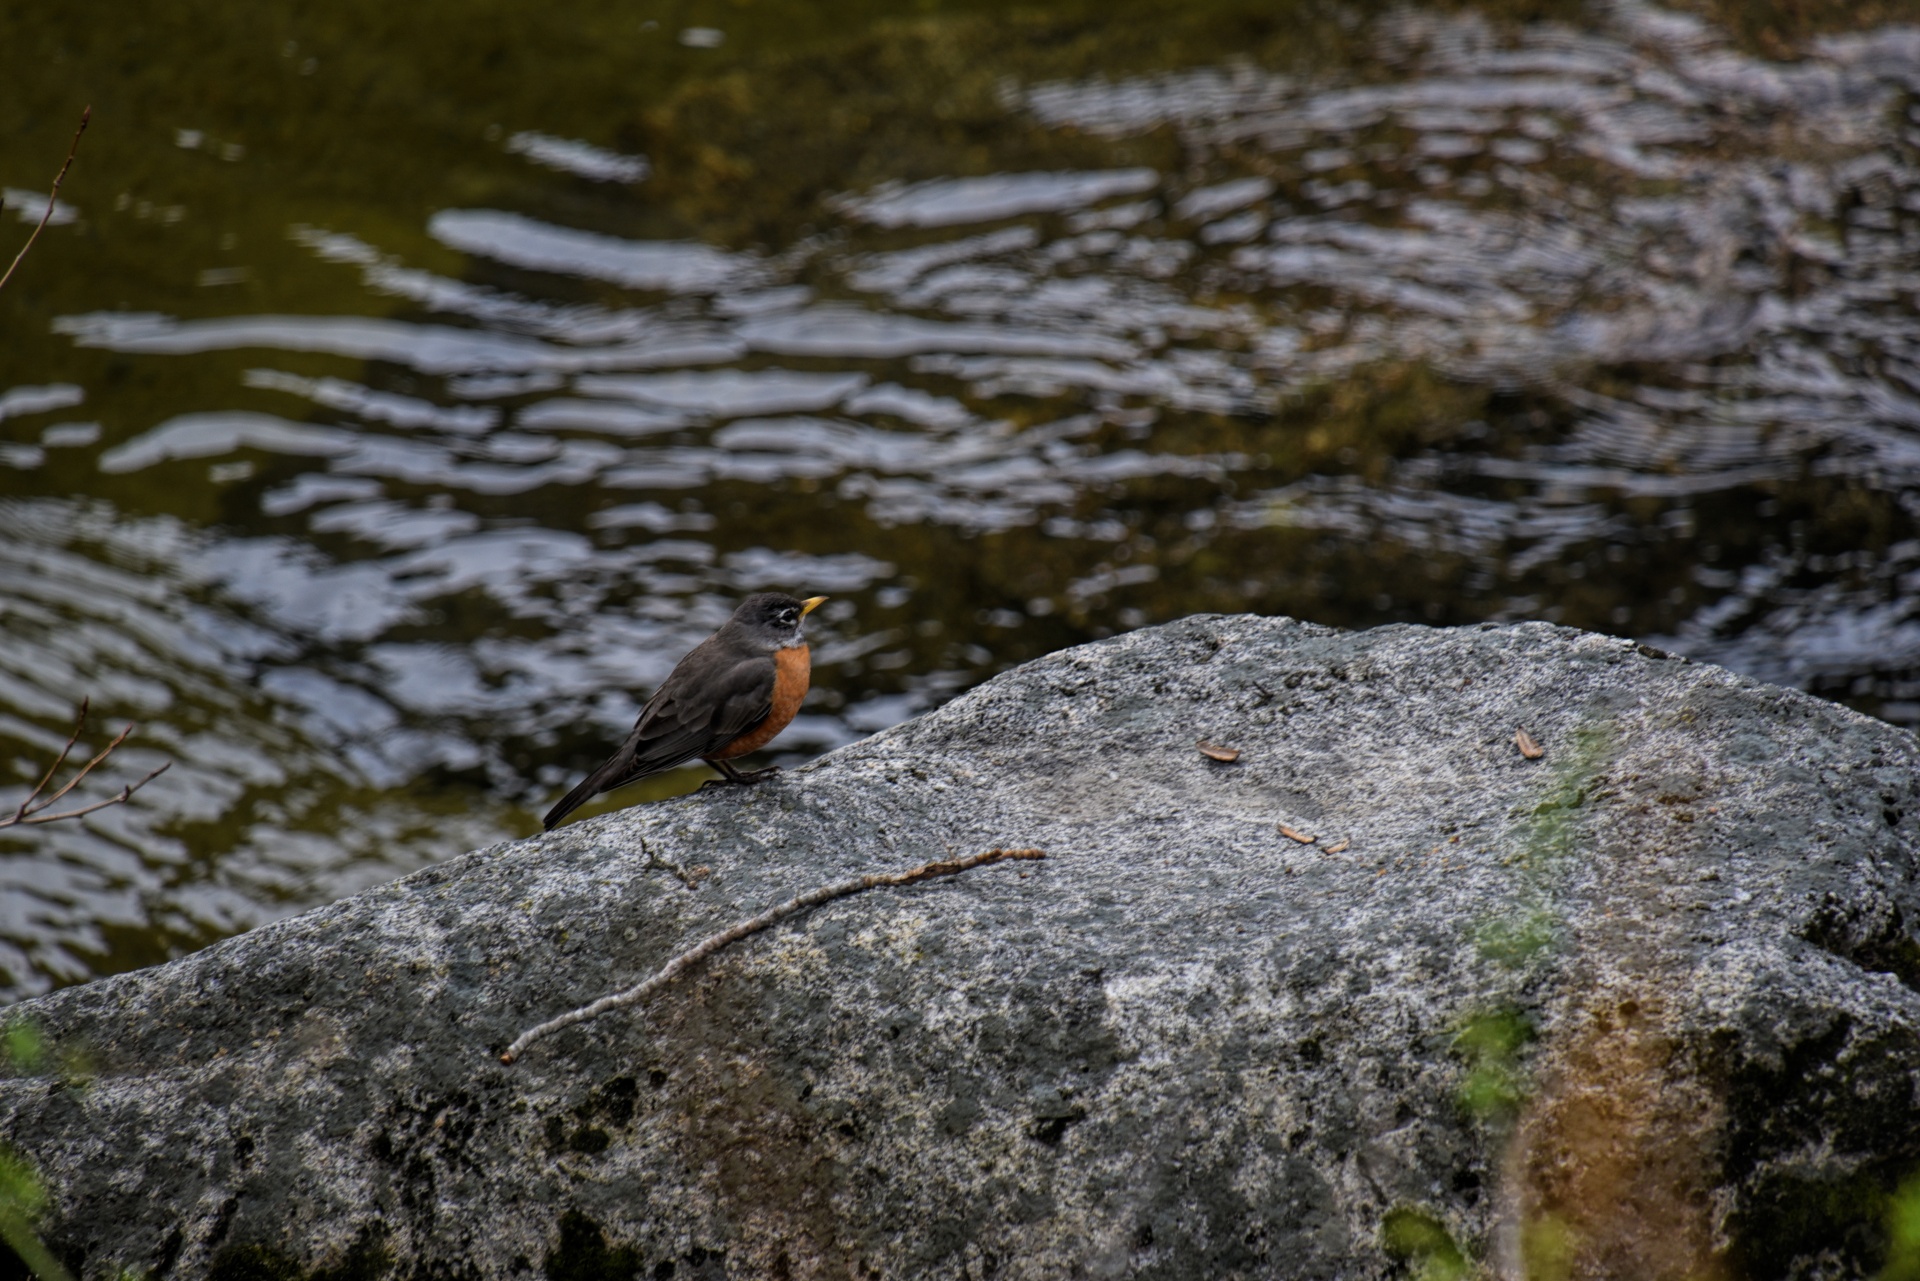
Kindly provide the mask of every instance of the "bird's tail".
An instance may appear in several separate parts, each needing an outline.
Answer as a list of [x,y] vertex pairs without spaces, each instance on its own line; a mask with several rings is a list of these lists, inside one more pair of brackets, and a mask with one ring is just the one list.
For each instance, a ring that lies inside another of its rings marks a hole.
[[543,828],[550,831],[571,813],[596,795],[620,785],[628,780],[632,762],[626,752],[620,752],[596,769],[574,788],[546,814],[543,820]]

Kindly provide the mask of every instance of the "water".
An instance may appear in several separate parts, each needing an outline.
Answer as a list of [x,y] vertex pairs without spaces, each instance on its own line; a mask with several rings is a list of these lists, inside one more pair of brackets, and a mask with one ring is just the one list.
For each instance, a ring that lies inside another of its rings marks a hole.
[[[0,18],[0,76],[19,89],[23,126],[0,143],[0,182],[23,239],[85,99],[97,110],[56,218],[0,306],[0,768],[17,798],[60,743],[81,696],[112,724],[139,721],[110,778],[175,763],[130,805],[0,838],[0,994],[17,995],[155,961],[490,841],[536,830],[535,816],[621,737],[651,686],[750,589],[818,592],[815,694],[772,758],[792,763],[931,707],[1004,667],[1061,646],[1201,610],[1278,612],[1336,625],[1544,618],[1625,635],[1819,693],[1906,725],[1920,721],[1920,105],[1920,29],[1842,6],[1807,30],[1727,33],[1709,19],[1638,4],[1361,12],[1305,3],[1183,12],[737,6],[337,9],[338,27],[285,10],[25,11]],[[619,804],[696,787],[695,769],[620,794]]]

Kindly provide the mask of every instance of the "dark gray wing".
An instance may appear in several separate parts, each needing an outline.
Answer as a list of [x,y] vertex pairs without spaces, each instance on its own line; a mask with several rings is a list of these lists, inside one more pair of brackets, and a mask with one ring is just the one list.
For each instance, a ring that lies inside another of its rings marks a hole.
[[649,702],[628,741],[632,746],[633,778],[657,772],[718,750],[740,736],[769,713],[778,671],[772,656],[757,654],[747,657],[727,656],[731,662],[708,665],[696,680],[681,681],[682,664]]
[[703,642],[681,660],[649,701],[620,749],[564,797],[542,820],[548,830],[593,796],[720,749],[765,717],[769,711],[778,668],[770,654],[744,652],[714,636]]

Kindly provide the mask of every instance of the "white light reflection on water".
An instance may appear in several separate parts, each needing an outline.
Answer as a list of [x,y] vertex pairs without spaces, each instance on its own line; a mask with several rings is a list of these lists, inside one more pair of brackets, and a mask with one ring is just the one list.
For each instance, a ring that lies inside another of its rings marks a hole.
[[[1549,571],[1606,573],[1603,549],[1656,547],[1656,535],[1711,543],[1718,504],[1757,505],[1769,486],[1841,485],[1920,522],[1919,129],[1899,108],[1920,88],[1920,32],[1899,28],[1835,40],[1791,66],[1745,57],[1694,20],[1627,3],[1597,32],[1541,26],[1503,35],[1473,16],[1400,13],[1379,28],[1389,76],[1362,84],[1227,67],[1007,90],[1018,119],[1112,139],[1175,130],[1182,166],[963,176],[831,194],[833,233],[768,254],[586,232],[514,212],[446,209],[427,230],[473,260],[472,281],[435,274],[355,237],[303,225],[293,240],[364,288],[365,315],[168,316],[98,311],[59,322],[78,348],[162,363],[246,352],[231,394],[103,441],[91,458],[106,480],[153,470],[240,497],[204,524],[121,517],[105,499],[39,498],[0,505],[0,733],[20,760],[48,751],[76,689],[144,717],[127,769],[172,756],[176,769],[135,805],[49,830],[5,864],[0,968],[21,992],[82,976],[136,934],[186,947],[498,836],[513,798],[540,797],[564,781],[558,744],[617,739],[654,682],[749,589],[803,586],[880,615],[827,614],[817,653],[845,690],[798,721],[782,746],[812,752],[914,713],[992,670],[991,629],[1072,613],[1116,622],[1183,572],[1135,537],[1156,502],[1177,502],[1190,552],[1228,538],[1252,575],[1296,540],[1458,559],[1480,617],[1559,616]],[[1813,547],[1787,530],[1736,565],[1706,553],[1677,569],[1691,605],[1655,643],[1833,694],[1876,680],[1885,713],[1920,719],[1920,538],[1868,549]],[[1306,395],[1407,359],[1550,406],[1563,431],[1440,446],[1289,474],[1265,457],[1295,445],[1248,428]],[[1073,548],[1057,581],[986,609],[977,634],[908,608],[938,572],[965,576],[943,538],[1013,531]],[[0,393],[0,417],[32,419],[85,402],[80,386],[50,382]],[[805,515],[830,503],[856,513],[865,544],[819,551]],[[94,440],[49,423],[8,458],[29,469]],[[209,465],[257,461],[261,481],[212,481]]]
[[523,155],[539,164],[596,181],[624,183],[640,182],[650,173],[650,164],[645,157],[616,153],[578,140],[561,138],[533,131],[521,131],[506,139],[505,150]]

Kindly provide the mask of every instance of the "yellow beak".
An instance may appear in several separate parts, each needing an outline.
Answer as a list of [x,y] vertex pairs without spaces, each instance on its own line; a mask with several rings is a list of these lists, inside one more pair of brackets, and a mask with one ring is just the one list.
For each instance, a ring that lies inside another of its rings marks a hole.
[[801,616],[804,617],[830,598],[825,596],[817,596],[803,600]]

